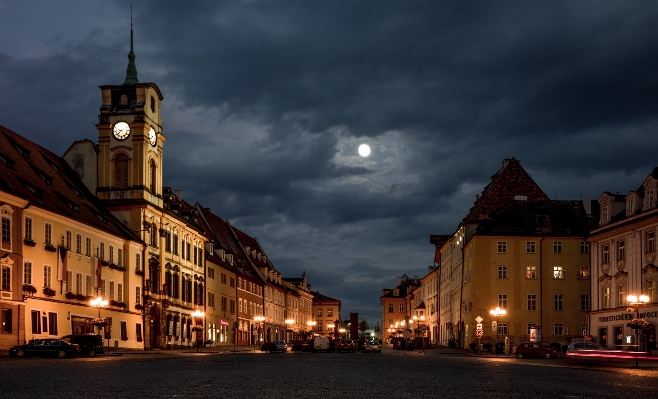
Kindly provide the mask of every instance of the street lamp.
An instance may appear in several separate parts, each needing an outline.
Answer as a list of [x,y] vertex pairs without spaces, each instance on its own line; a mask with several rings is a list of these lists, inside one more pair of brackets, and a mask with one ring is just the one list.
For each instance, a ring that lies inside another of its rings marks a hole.
[[[101,318],[101,308],[105,308],[109,303],[107,300],[103,300],[100,296],[95,299],[90,300],[90,305],[95,308],[98,308],[98,318],[92,321],[92,324],[96,325],[98,329],[98,334],[100,335],[101,326],[107,326],[107,321]],[[108,354],[110,345],[109,341],[110,339],[108,334],[107,341],[108,339]]]
[[[293,331],[291,327],[295,323],[294,319],[287,319],[286,318],[285,323],[287,327],[287,332],[290,333],[294,332]],[[290,334],[288,336],[288,342],[292,341],[292,339],[290,339]]]
[[[424,331],[425,325],[424,325],[425,318],[423,314],[419,317],[415,315],[413,317],[414,322],[416,322],[416,331],[417,331],[421,334],[421,338],[423,343],[423,353],[425,348]],[[417,333],[416,335],[415,333],[416,337],[417,339]],[[420,323],[417,322],[420,321]],[[421,323],[422,323],[424,324],[420,324]]]
[[[504,309],[500,309],[500,307],[496,307],[496,309],[490,310],[490,315],[491,313],[492,317],[497,318],[501,316],[506,315],[506,310]],[[497,334],[496,337],[496,342],[494,346],[495,347],[498,343],[499,339],[499,335],[500,329],[498,324],[497,322],[496,329]],[[497,349],[496,352],[498,354]]]
[[262,325],[262,323],[265,319],[265,317],[261,315],[259,316],[255,316],[254,319],[258,324],[257,331],[257,341],[262,342],[262,340],[260,336],[260,328]]
[[[197,309],[191,315],[195,320],[195,325],[193,329],[196,333],[196,342],[197,352],[198,354],[200,343],[199,336],[199,332],[203,330],[203,319],[205,315],[205,313]],[[200,318],[201,320],[201,326],[197,325],[197,324]]]
[[[636,319],[639,319],[639,307],[648,303],[650,299],[647,295],[641,295],[638,297],[634,295],[627,296],[627,300],[629,304],[635,306],[636,314]],[[640,347],[639,332],[640,328],[635,328],[636,336],[637,352],[640,352]],[[636,354],[636,367],[639,367],[638,362],[638,358]]]
[[335,335],[335,324],[331,323],[329,323],[328,325],[327,323],[327,328],[332,331],[332,332],[329,332],[329,335],[333,335],[331,334],[333,333],[334,337]]
[[312,336],[313,336],[314,326],[318,323],[315,321],[311,320],[307,322],[307,324],[309,328],[311,335]]
[[341,328],[340,327],[339,332],[341,336],[345,334],[346,330],[345,328]]

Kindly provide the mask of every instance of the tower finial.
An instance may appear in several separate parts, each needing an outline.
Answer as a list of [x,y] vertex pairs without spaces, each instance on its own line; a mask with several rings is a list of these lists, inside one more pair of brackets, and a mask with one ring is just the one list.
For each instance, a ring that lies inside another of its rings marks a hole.
[[131,33],[130,40],[130,51],[128,55],[129,63],[127,67],[125,80],[123,84],[126,85],[135,84],[139,83],[137,77],[137,71],[135,63],[135,55],[133,51],[133,26],[132,7],[131,3],[131,26],[130,35]]

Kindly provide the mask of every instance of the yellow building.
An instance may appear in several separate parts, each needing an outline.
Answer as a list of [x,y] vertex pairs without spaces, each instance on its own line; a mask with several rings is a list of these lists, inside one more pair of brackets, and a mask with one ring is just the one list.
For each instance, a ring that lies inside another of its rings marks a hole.
[[409,295],[420,288],[420,280],[416,279],[411,279],[404,275],[397,278],[396,284],[395,288],[382,290],[382,296],[380,296],[380,301],[382,305],[382,342],[390,342],[391,338],[398,337],[402,337],[411,338],[411,331],[408,324],[414,314],[411,310],[413,305],[408,300]]
[[[111,344],[120,348],[143,348],[143,328],[141,295],[142,277],[134,272],[136,266],[140,268],[144,247],[138,236],[101,206],[63,159],[11,131],[4,129],[0,144],[5,162],[0,163],[4,183],[3,202],[7,204],[7,195],[15,198],[12,209],[2,204],[3,214],[12,217],[8,226],[12,239],[8,246],[2,245],[5,251],[12,254],[10,268],[8,260],[3,261],[3,276],[8,277],[12,295],[1,294],[2,299],[18,305],[7,308],[17,313],[11,316],[15,321],[6,333],[11,334],[13,338],[9,340],[0,339],[3,345],[22,343],[32,338],[59,337],[73,333],[90,333],[98,331],[93,322],[97,318],[105,318],[106,324],[101,331]],[[100,295],[109,302],[106,307],[96,309],[91,306],[90,300]]]
[[312,309],[315,323],[312,327],[312,331],[316,335],[331,337],[334,338],[341,320],[340,313],[341,301],[313,291],[314,295],[312,305]]

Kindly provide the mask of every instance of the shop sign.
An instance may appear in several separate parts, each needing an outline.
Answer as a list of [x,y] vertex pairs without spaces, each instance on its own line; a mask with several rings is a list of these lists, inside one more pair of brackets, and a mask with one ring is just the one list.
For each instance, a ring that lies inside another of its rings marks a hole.
[[220,320],[220,324],[224,326],[228,326],[229,324],[230,323],[224,320]]
[[624,313],[622,314],[607,316],[605,316],[599,317],[599,322],[619,321],[622,320],[631,320],[636,315],[628,313]]

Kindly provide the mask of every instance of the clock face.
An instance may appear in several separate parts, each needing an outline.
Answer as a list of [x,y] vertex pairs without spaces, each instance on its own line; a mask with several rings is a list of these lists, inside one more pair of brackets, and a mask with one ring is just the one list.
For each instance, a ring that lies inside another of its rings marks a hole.
[[128,137],[130,133],[130,129],[129,125],[125,122],[119,122],[114,125],[113,132],[114,136],[119,140],[123,140],[127,138]]
[[156,133],[152,127],[149,132],[149,141],[152,146],[155,146],[157,142],[157,137]]

